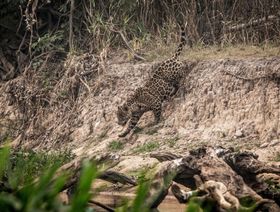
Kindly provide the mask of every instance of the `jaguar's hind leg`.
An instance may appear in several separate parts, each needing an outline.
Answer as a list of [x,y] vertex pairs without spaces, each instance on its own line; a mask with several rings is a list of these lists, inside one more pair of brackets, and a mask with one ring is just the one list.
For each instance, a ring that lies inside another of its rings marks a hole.
[[140,111],[142,110],[138,111],[134,111],[132,112],[132,116],[129,122],[127,129],[122,133],[117,136],[121,137],[125,137],[128,133],[129,134],[131,130],[135,127],[142,115],[143,115],[144,111]]

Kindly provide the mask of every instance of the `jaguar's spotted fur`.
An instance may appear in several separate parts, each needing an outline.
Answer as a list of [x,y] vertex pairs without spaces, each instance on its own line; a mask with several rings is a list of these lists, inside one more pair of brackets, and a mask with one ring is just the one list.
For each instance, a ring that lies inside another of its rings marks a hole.
[[137,88],[132,96],[130,96],[127,100],[122,106],[118,107],[117,115],[118,119],[118,124],[124,126],[130,119],[127,129],[121,134],[118,136],[122,137],[126,136],[136,125],[139,120],[144,113],[148,111],[153,111],[155,119],[155,123],[158,123],[160,121],[161,113],[162,102],[174,93],[174,88],[168,83],[161,79],[151,79],[142,87]]
[[184,46],[185,46],[187,41],[186,36],[185,30],[183,27],[181,34],[181,40],[175,52],[171,58],[167,60],[162,62],[152,71],[151,78],[156,79],[162,79],[164,80],[174,87],[174,94],[176,93],[179,88],[179,84],[182,78],[184,78],[186,72],[185,68],[190,69],[193,67],[186,67],[186,65],[181,61],[178,58],[180,55]]
[[162,102],[175,94],[179,88],[179,84],[185,73],[183,69],[185,68],[184,64],[178,60],[178,58],[182,51],[183,47],[186,43],[185,29],[182,31],[180,44],[178,46],[173,56],[169,59],[159,64],[156,68],[152,73],[151,76],[144,86],[136,89],[135,93],[127,99],[127,100],[122,106],[118,107],[117,116],[118,120],[118,124],[125,125],[129,119],[130,120],[127,129],[122,133],[118,136],[122,137],[126,136],[136,125],[139,120],[144,113],[148,111],[153,111],[155,119],[155,123],[159,122],[161,115],[162,106]]

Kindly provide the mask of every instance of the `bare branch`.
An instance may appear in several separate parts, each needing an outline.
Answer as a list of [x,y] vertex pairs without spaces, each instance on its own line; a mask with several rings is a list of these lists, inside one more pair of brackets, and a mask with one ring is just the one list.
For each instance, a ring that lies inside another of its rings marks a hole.
[[73,50],[74,46],[72,45],[74,45],[73,41],[74,37],[73,32],[73,15],[75,6],[75,2],[74,0],[70,0],[71,2],[70,7],[69,22],[69,46],[70,50]]
[[145,61],[146,59],[142,57],[134,51],[134,49],[130,47],[129,43],[126,38],[122,31],[118,30],[115,30],[111,28],[110,30],[114,32],[120,33],[119,34],[124,42],[129,51],[132,53],[135,59]]

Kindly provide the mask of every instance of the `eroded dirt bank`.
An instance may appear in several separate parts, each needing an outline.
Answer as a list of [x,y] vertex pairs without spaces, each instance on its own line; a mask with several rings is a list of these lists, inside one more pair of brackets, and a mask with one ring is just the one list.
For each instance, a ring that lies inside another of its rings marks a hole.
[[[45,104],[38,96],[40,92],[37,92],[33,100],[28,94],[33,92],[32,87],[37,87],[29,82],[27,74],[19,77],[7,83],[1,83],[1,109],[0,107],[2,133],[8,129],[2,125],[9,123],[18,123],[13,125],[21,128],[20,121],[27,123],[17,133],[14,144],[20,143],[26,147],[51,149],[66,148],[73,150],[77,155],[98,154],[108,151],[117,151],[122,155],[141,154],[154,151],[172,150],[177,153],[182,153],[186,150],[205,144],[256,150],[262,152],[261,146],[269,150],[271,158],[279,149],[280,123],[280,58],[275,57],[266,59],[225,60],[200,61],[188,76],[174,99],[165,103],[164,108],[163,119],[159,125],[150,127],[146,126],[153,121],[152,113],[147,113],[141,120],[135,134],[125,139],[118,139],[117,134],[124,129],[116,124],[116,109],[136,87],[140,86],[148,76],[152,63],[108,63],[104,71],[98,71],[83,80],[77,81],[68,64],[65,72],[58,83],[54,85],[55,89],[48,94]],[[40,102],[40,109],[33,111],[28,117],[21,115],[34,106],[32,102]],[[64,88],[68,86],[72,93],[71,102],[59,97],[64,95]],[[75,73],[82,75],[85,66],[75,66]],[[72,88],[79,83],[78,89]],[[117,147],[110,145],[116,143]],[[265,159],[269,158],[264,154]]]

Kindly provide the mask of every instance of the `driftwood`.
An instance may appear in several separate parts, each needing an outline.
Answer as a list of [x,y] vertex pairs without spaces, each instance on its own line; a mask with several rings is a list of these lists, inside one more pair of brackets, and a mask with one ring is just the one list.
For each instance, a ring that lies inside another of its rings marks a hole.
[[[258,160],[258,156],[253,153],[247,152],[234,152],[233,149],[225,149],[221,147],[216,148],[210,147],[203,147],[198,149],[190,151],[186,155],[182,156],[170,153],[151,154],[150,156],[158,159],[161,163],[161,167],[150,184],[150,189],[144,203],[145,206],[151,209],[156,209],[165,198],[170,189],[179,202],[187,205],[189,201],[198,202],[201,206],[210,204],[212,211],[273,211],[280,211],[280,165],[276,163],[265,163]],[[86,159],[102,167],[103,171],[97,178],[114,183],[128,184],[133,186],[137,185],[136,181],[132,178],[118,172],[109,169],[118,164],[120,160],[119,156],[107,154],[99,157],[93,156]],[[67,194],[71,196],[79,179],[82,163],[84,159],[75,159],[57,170],[54,180],[63,173],[67,173],[71,176],[61,191],[67,190]],[[116,210],[100,202],[91,200],[89,204],[97,205],[107,211],[113,211]],[[0,189],[4,184],[0,182]],[[245,206],[244,201],[247,203]]]
[[132,178],[125,175],[121,173],[114,171],[108,170],[100,174],[98,178],[112,183],[131,184],[130,185],[136,186],[137,184],[136,180],[132,179]]
[[[174,195],[180,203],[186,203],[191,199],[194,201],[205,202],[210,201],[215,203],[213,207],[215,211],[224,211],[229,210],[233,211],[242,210],[247,210],[256,211],[254,210],[280,211],[279,205],[280,183],[280,167],[276,165],[269,165],[257,160],[257,156],[251,153],[246,152],[240,153],[236,153],[229,149],[207,147],[188,152],[186,156],[176,159],[163,162],[165,163],[157,174],[151,185],[151,189],[147,201],[147,206],[151,208],[156,208],[166,196],[170,187]],[[249,206],[242,206],[240,201],[246,199],[253,203]],[[174,182],[187,186],[186,190],[182,189]],[[174,159],[174,154],[169,157]]]
[[149,155],[153,158],[157,158],[156,159],[161,162],[166,161],[168,161],[180,158],[183,156],[178,155],[168,152],[164,152],[162,153],[152,153]]
[[[121,173],[114,171],[108,170],[117,165],[120,161],[118,155],[105,154],[99,157],[93,156],[87,158],[87,161],[97,165],[98,169],[103,169],[102,173],[97,175],[97,178],[113,183],[129,184],[130,185],[136,186],[137,182],[132,178]],[[85,158],[81,158],[79,159],[75,159],[64,165],[57,170],[51,182],[53,182],[60,176],[64,174],[68,174],[68,180],[60,190],[61,192],[67,190],[71,191],[67,193],[71,196],[73,189],[79,180],[80,174],[81,169]],[[11,188],[7,187],[4,182],[0,181],[0,190],[4,191],[8,191],[15,192]],[[32,182],[36,184],[39,180],[39,177]]]
[[[89,161],[96,164],[96,165],[100,165],[100,163],[104,170],[105,166],[105,170],[100,173],[96,178],[100,179],[113,183],[129,184],[135,186],[137,185],[137,182],[132,178],[116,171],[108,170],[109,169],[115,166],[120,162],[119,157],[119,156],[114,155],[106,154],[100,157],[93,156],[86,159]],[[75,188],[79,179],[83,161],[85,159],[75,159],[70,162],[64,165],[56,172],[56,176],[53,178],[55,179],[62,174],[67,172],[70,171],[71,175],[70,179],[69,179],[61,190],[62,191],[67,190],[66,195],[67,193],[69,200],[73,194],[75,190]],[[99,202],[92,200],[91,200],[87,203],[91,204],[96,205],[100,207],[109,212],[114,211],[114,209]]]
[[102,208],[107,211],[112,212],[116,211],[114,209],[99,202],[92,200],[90,200],[89,203],[90,204],[96,205]]
[[250,27],[259,26],[263,24],[269,25],[267,24],[272,24],[272,22],[280,21],[279,20],[279,13],[276,17],[276,15],[269,15],[269,16],[258,19],[254,19],[246,23],[243,23],[232,26],[228,26],[225,30],[226,34],[227,33],[233,32],[245,29]]
[[[236,211],[240,210],[247,211],[280,211],[279,205],[280,187],[280,169],[279,165],[273,164],[272,165],[259,161],[257,155],[249,152],[243,152],[239,153],[235,152],[231,149],[204,147],[189,152],[184,156],[168,153],[151,154],[150,156],[158,159],[161,163],[161,167],[155,176],[151,183],[149,192],[144,204],[148,208],[153,209],[157,208],[165,198],[170,189],[179,202],[185,204],[190,201],[199,202],[202,206],[206,204],[211,204],[211,211]],[[106,169],[103,173],[99,175],[99,179],[105,180],[114,183],[129,184],[135,186],[136,184],[135,180],[121,173]],[[57,174],[64,172],[70,169],[73,174],[70,180],[64,188],[69,190],[68,194],[71,195],[71,192],[79,177],[79,171],[81,167],[81,161],[74,161],[61,167]],[[94,157],[94,161],[112,164],[109,168],[115,166],[119,160],[109,155],[95,159]],[[96,201],[88,203],[97,205],[108,211],[114,211],[114,209]],[[247,205],[240,204],[246,200],[251,203]],[[185,185],[185,189],[181,188]]]
[[[121,173],[115,171],[109,170],[111,168],[115,166],[120,162],[119,157],[119,156],[107,154],[98,158],[95,156],[93,156],[87,159],[88,160],[97,165],[97,166],[101,164],[103,169],[105,169],[96,178],[101,179],[112,183],[116,183],[127,184],[135,186],[137,185],[136,181],[132,178]],[[64,173],[70,172],[71,177],[70,178],[66,183],[62,189],[61,191],[71,188],[76,185],[79,179],[80,173],[82,167],[83,159],[76,159],[64,165],[59,169],[58,169],[54,178],[54,179]]]

